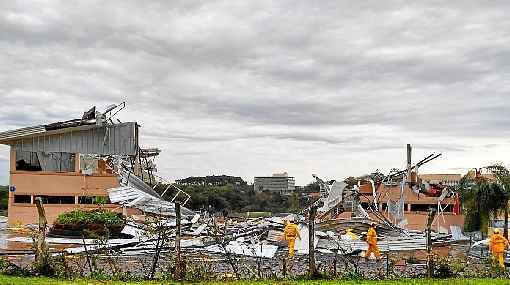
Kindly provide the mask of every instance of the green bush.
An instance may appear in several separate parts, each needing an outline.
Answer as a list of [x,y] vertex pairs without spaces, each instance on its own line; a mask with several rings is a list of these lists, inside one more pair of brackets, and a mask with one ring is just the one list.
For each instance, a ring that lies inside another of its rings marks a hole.
[[125,220],[121,213],[117,213],[102,209],[96,209],[89,211],[79,210],[73,210],[73,211],[60,214],[57,218],[57,223],[64,224],[96,224],[115,225],[124,224]]
[[0,211],[4,216],[8,207],[8,203],[9,187],[7,186],[0,186]]

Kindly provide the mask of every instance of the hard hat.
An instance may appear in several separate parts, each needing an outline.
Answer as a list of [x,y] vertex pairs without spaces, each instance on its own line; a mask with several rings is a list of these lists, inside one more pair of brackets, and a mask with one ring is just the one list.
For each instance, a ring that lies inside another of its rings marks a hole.
[[372,227],[375,227],[376,225],[375,221],[374,223],[373,221],[371,224]]
[[345,232],[349,232],[349,233],[353,231],[353,229],[349,228],[345,230],[347,231]]
[[499,234],[500,232],[500,230],[499,229],[495,229],[494,232],[495,234]]

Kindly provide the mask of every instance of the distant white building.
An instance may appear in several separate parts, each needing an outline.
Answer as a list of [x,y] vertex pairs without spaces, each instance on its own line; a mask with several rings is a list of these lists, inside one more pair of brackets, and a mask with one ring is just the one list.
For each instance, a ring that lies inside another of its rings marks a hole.
[[254,191],[263,191],[278,192],[281,194],[288,194],[292,193],[295,189],[295,181],[294,177],[287,176],[289,174],[285,172],[283,173],[276,173],[271,176],[263,177],[264,176],[254,178]]

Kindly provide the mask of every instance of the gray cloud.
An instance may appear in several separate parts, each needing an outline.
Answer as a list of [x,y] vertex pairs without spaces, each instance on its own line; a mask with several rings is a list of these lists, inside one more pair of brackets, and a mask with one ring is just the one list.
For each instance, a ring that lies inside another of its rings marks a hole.
[[[506,0],[480,4],[476,1],[447,2],[367,1],[358,3],[343,1],[265,1],[243,2],[221,1],[110,1],[103,3],[56,1],[41,2],[3,1],[0,5],[0,130],[75,118],[93,104],[102,108],[111,103],[127,100],[128,108],[119,116],[123,120],[139,120],[145,144],[160,146],[170,154],[164,157],[168,165],[160,167],[170,177],[234,171],[248,178],[256,173],[288,169],[302,176],[313,170],[354,175],[345,171],[369,172],[372,165],[389,168],[399,163],[403,143],[412,142],[426,151],[439,150],[455,153],[450,158],[461,164],[460,152],[469,157],[469,162],[502,156],[495,152],[507,151],[510,119],[506,114],[510,108],[508,75],[510,71],[510,5]],[[354,167],[344,168],[335,162],[348,159]],[[177,155],[186,163],[172,164],[170,155]],[[365,156],[367,151],[384,153],[378,158]],[[494,155],[481,155],[484,144]],[[264,151],[275,155],[271,162],[263,155]],[[239,156],[244,158],[243,166],[238,165]]]

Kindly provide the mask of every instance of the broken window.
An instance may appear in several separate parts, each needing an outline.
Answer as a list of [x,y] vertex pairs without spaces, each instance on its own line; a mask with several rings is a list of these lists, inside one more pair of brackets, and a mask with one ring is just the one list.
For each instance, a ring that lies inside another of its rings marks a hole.
[[87,175],[91,175],[98,172],[98,159],[95,155],[85,154],[81,154],[79,155],[80,163],[80,170],[82,174]]
[[36,198],[39,197],[42,199],[42,203],[45,204],[75,204],[75,197],[73,196],[55,196],[39,195],[41,196],[36,196]]
[[104,196],[79,196],[78,203],[81,204],[93,204],[98,205],[107,204],[111,203],[108,197]]
[[16,151],[16,170],[29,171],[42,171],[39,161],[37,154],[38,153],[32,152],[20,151]]
[[80,170],[82,174],[87,175],[99,174],[102,175],[109,175],[113,174],[113,169],[112,162],[111,158],[98,156],[99,155],[85,154],[79,154],[80,164]]
[[31,195],[14,195],[14,203],[26,203],[30,204],[31,202]]
[[71,153],[53,152],[50,153],[38,152],[16,151],[16,170],[35,171],[43,171],[66,172],[74,172],[75,168],[75,155]]
[[433,204],[412,204],[411,207],[411,211],[428,212],[430,208],[437,208],[437,205]]
[[71,153],[67,153],[57,152],[48,153],[38,152],[37,154],[43,171],[69,172],[74,172],[75,168],[75,155]]
[[443,211],[448,213],[453,212],[453,207],[454,209],[453,205],[449,204],[451,205],[441,206],[443,207]]

